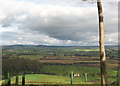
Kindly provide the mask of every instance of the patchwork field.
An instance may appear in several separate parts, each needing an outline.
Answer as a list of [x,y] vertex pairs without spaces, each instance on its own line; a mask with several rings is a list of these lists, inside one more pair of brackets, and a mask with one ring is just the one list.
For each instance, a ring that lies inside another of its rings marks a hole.
[[[3,63],[2,67],[3,69],[3,74],[2,76],[3,80],[7,80],[8,78],[8,73],[10,74],[12,83],[14,84],[15,82],[15,76],[18,75],[19,77],[19,84],[21,84],[22,77],[21,75],[24,71],[26,74],[26,84],[70,84],[70,75],[72,71],[75,74],[79,74],[79,77],[74,77],[74,84],[99,84],[100,82],[100,62],[99,51],[98,47],[89,46],[85,47],[69,47],[43,46],[3,46],[3,50],[2,53],[3,53],[2,57]],[[109,83],[112,83],[117,81],[117,77],[118,59],[118,51],[116,46],[111,46],[113,47],[108,47],[106,48],[107,58],[107,67],[108,79]],[[86,72],[88,81],[86,83],[85,80],[85,74]]]
[[[51,63],[54,64],[63,64],[68,65],[66,64],[77,65],[75,64],[82,66],[84,65],[86,67],[90,66],[93,67],[99,67],[100,65],[100,57],[82,57],[68,56],[61,56],[63,57],[58,56],[46,57],[48,56],[44,57],[35,55],[22,55],[18,57],[20,58],[27,59],[39,61],[39,62],[45,64],[43,63],[48,64],[46,63],[51,64]],[[110,60],[110,57],[107,57],[107,65],[108,69],[116,69],[118,66],[118,60]]]

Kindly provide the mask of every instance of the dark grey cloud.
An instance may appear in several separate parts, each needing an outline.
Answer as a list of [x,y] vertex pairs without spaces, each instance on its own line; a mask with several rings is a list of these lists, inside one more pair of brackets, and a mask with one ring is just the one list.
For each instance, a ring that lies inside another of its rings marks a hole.
[[[20,29],[22,29],[30,31],[34,33],[43,34],[45,34],[51,37],[56,38],[62,40],[74,40],[72,41],[88,40],[89,38],[93,38],[90,36],[97,36],[98,29],[97,24],[97,16],[96,9],[94,8],[88,8],[93,11],[87,12],[83,10],[88,10],[85,8],[86,9],[82,8],[83,9],[77,8],[73,8],[69,9],[66,7],[61,7],[58,9],[57,10],[53,7],[52,7],[53,9],[46,8],[43,10],[48,10],[44,13],[45,12],[41,12],[38,16],[28,16],[22,25],[19,26]],[[83,12],[86,12],[86,14],[83,14]],[[43,13],[46,15],[41,15]],[[75,10],[76,9],[78,10]],[[93,15],[90,15],[91,14]]]

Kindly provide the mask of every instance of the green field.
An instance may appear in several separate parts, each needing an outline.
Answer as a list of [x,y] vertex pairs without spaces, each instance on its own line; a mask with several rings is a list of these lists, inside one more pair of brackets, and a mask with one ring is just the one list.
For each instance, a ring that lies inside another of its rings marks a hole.
[[[66,75],[73,71],[75,73],[83,74],[84,73],[93,74],[100,73],[100,69],[95,67],[83,67],[76,65],[44,65],[42,71],[42,72],[47,73],[54,73],[58,75],[65,75],[66,73]],[[117,75],[117,71],[113,70],[107,70],[108,74],[108,76],[111,75],[112,76],[116,76]]]
[[[26,77],[26,84],[70,84],[70,77],[68,76],[64,76],[54,75],[40,74],[27,74]],[[100,78],[93,77],[89,77],[88,75],[88,82],[85,82],[85,80],[84,76],[79,76],[81,77],[74,77],[74,81],[73,84],[100,84],[100,80]],[[19,79],[19,83],[20,85],[22,81],[22,77],[20,74]],[[10,80],[12,80],[12,84],[16,83],[15,82],[15,77],[11,77],[13,78]],[[99,80],[99,81],[95,82],[97,83],[91,82],[91,80]],[[109,78],[111,79],[108,80],[112,80],[112,81],[116,79]]]
[[75,49],[72,51],[89,51],[87,52],[92,51],[99,51],[98,47],[97,49]]
[[74,66],[70,65],[72,66],[66,65],[67,66],[57,65],[47,65],[43,66],[43,67],[42,71],[45,72],[47,71],[49,73],[54,73],[59,75],[64,74],[68,74],[73,71],[73,72],[82,74],[83,73],[88,73],[86,72],[93,73],[98,73],[99,71],[99,69],[94,67],[90,68],[92,67],[86,67]]
[[[73,70],[74,74],[80,74],[80,76],[78,77],[74,77],[74,84],[100,84],[100,77],[99,75],[95,75],[100,72],[99,68],[91,67],[85,67],[75,66],[71,66],[67,65],[69,66],[55,65],[44,65],[44,66],[41,72],[45,73],[47,74],[26,74],[26,84],[70,84],[70,74]],[[108,76],[113,76],[115,77],[117,75],[117,71],[111,70],[106,71],[108,72]],[[85,78],[84,73],[87,73],[88,75],[88,82],[85,82]],[[116,78],[112,78],[108,78],[109,82],[117,81],[116,80]],[[22,77],[20,74],[19,76],[19,83],[20,85],[22,81]],[[14,75],[11,79],[13,85],[15,82],[15,77]],[[96,74],[93,76],[89,75],[91,74]],[[52,74],[53,72],[54,74],[54,75]]]
[[[68,76],[63,76],[53,75],[39,74],[27,74],[26,77],[26,84],[70,84],[70,77]],[[74,77],[74,83],[72,84],[92,84],[92,82],[85,82],[83,75],[82,77]],[[20,80],[22,80],[22,76],[20,74],[19,79],[19,83],[20,85],[22,81]],[[15,77],[14,77],[10,80],[12,80],[12,84],[16,83],[15,82]],[[89,78],[92,79],[96,79],[93,77]]]
[[[2,76],[3,80],[9,79],[8,78],[8,73],[10,74],[12,81],[13,85],[15,82],[15,75],[18,75],[19,77],[19,84],[21,84],[21,76],[24,71],[26,74],[26,84],[70,84],[70,73],[73,72],[75,73],[73,74],[77,74],[81,75],[78,77],[74,77],[74,84],[96,84],[100,83],[100,62],[99,47],[95,46],[73,46],[75,47],[69,46],[66,47],[62,46],[26,46],[22,45],[16,46],[12,45],[14,46],[3,46],[2,53],[2,63],[3,61],[2,68],[3,75]],[[110,84],[113,82],[115,82],[117,79],[118,51],[116,46],[108,46],[106,49],[107,62],[107,66],[108,80]],[[88,77],[88,82],[85,82],[85,73],[87,73]]]

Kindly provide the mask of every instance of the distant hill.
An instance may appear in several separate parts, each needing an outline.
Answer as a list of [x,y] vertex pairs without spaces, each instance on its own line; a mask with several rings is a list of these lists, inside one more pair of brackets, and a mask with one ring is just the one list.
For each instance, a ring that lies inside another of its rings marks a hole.
[[[85,48],[83,47],[92,48],[98,48],[100,46],[59,46],[47,45],[1,45],[7,47],[12,47],[10,48],[15,47],[30,47],[28,46],[33,47],[81,47]],[[117,45],[106,45],[105,47],[107,48],[112,47],[120,47]]]

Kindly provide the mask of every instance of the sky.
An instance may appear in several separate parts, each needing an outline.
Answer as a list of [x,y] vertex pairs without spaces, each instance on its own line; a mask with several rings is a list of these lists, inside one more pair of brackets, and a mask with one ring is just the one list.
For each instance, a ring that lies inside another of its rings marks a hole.
[[[91,2],[91,1],[86,2],[75,0],[0,0],[0,32],[1,34],[0,45],[14,45],[18,44],[33,45],[45,45],[66,46],[94,46],[99,45],[99,36],[98,19],[98,15],[97,6],[95,2]],[[114,2],[110,1],[108,2],[103,2],[104,23],[105,33],[105,45],[116,45],[118,42],[118,2]]]

